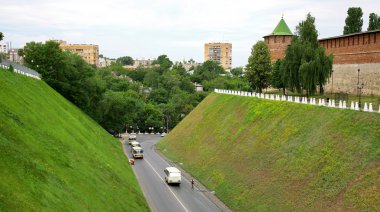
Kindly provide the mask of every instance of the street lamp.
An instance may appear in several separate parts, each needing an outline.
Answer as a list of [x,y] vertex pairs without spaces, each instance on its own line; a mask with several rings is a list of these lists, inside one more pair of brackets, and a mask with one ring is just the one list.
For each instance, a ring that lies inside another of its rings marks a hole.
[[357,89],[359,100],[359,108],[361,108],[361,96],[362,90],[364,86],[364,83],[361,83],[360,85],[360,69],[358,69],[358,76]]
[[333,74],[334,70],[331,70],[332,74],[332,82],[331,95],[333,92]]

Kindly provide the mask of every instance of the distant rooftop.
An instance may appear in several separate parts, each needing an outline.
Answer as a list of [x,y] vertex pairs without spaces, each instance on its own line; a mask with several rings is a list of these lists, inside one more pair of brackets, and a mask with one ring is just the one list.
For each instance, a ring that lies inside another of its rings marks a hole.
[[289,36],[293,35],[293,34],[284,20],[283,17],[282,17],[280,21],[276,27],[271,34],[264,36],[265,37],[275,35],[291,35]]

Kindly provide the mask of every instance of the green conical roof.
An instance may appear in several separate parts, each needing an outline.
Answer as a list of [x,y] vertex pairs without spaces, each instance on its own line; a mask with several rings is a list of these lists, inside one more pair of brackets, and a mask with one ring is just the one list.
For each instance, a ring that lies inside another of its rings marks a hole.
[[288,26],[284,20],[282,17],[280,21],[274,30],[270,35],[293,35]]

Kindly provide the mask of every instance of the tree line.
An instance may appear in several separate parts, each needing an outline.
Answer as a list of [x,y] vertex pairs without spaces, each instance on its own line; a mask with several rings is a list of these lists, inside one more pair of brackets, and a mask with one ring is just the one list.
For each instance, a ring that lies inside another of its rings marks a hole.
[[[44,43],[34,42],[27,43],[18,53],[24,57],[24,65],[37,71],[41,74],[42,79],[54,89],[90,116],[108,131],[116,133],[124,132],[125,130],[146,132],[157,131],[161,132],[174,127],[211,91],[215,88],[236,89],[249,87],[248,81],[240,76],[228,76],[223,68],[215,62],[207,61],[202,65],[190,68],[190,72],[185,69],[181,63],[174,63],[165,55],[161,55],[153,62],[154,66],[148,67],[139,67],[135,70],[129,70],[122,67],[126,64],[133,64],[129,56],[118,58],[116,62],[107,67],[97,68],[88,64],[78,55],[67,51],[63,51],[59,48],[59,44],[53,41],[48,41]],[[195,92],[194,82],[204,84],[204,92]]]
[[[345,20],[345,24],[343,32],[344,35],[348,34],[357,33],[362,31],[363,20],[362,15],[363,17],[363,12],[361,8],[359,7],[350,7],[347,12],[347,16]],[[374,30],[380,29],[380,16],[375,13],[370,13],[369,16],[369,22],[367,30],[369,31]]]

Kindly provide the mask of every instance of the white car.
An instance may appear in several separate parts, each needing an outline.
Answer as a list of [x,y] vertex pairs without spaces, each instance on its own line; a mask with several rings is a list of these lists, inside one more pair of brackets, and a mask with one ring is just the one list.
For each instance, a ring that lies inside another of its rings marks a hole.
[[161,137],[165,137],[166,135],[166,133],[164,131],[161,135]]

